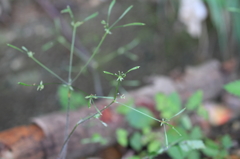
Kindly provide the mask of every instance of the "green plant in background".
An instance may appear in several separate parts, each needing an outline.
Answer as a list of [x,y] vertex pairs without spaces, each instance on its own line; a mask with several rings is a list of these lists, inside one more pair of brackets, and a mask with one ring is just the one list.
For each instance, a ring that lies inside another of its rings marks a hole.
[[[174,93],[167,95],[160,93],[155,96],[156,105],[156,109],[160,112],[160,116],[166,118],[170,118],[175,117],[179,114],[184,110],[186,112],[177,120],[173,120],[174,129],[163,129],[165,135],[160,134],[158,129],[154,130],[154,123],[150,121],[145,123],[144,121],[142,125],[137,121],[141,118],[140,114],[135,114],[136,118],[135,122],[129,117],[132,112],[126,110],[121,106],[117,109],[119,113],[125,114],[127,120],[131,126],[139,130],[139,131],[130,135],[126,130],[122,129],[117,130],[116,134],[119,144],[125,147],[129,145],[139,154],[132,158],[145,158],[147,159],[156,157],[156,156],[165,152],[173,159],[201,159],[202,152],[205,156],[219,158],[225,158],[228,154],[228,150],[232,144],[231,139],[228,135],[222,136],[217,142],[205,137],[200,127],[198,126],[194,126],[190,117],[193,114],[197,115],[203,118],[208,119],[207,111],[203,108],[202,104],[203,92],[201,91],[197,91],[191,95],[184,105],[186,109],[182,109],[182,103],[178,94]],[[152,114],[150,110],[145,110],[145,112]],[[177,135],[175,130],[177,130],[178,134],[181,134],[181,136]],[[132,101],[126,104],[131,105]]]
[[[229,52],[225,49],[230,49],[228,45],[228,41],[231,36],[237,40],[239,43],[240,39],[240,21],[239,14],[236,12],[239,12],[240,5],[240,1],[238,0],[205,0],[209,8],[210,16],[212,22],[217,31],[219,41],[219,45],[223,52]],[[227,58],[227,54],[223,54],[224,59],[229,58],[228,56]],[[229,11],[234,12],[233,14],[229,14],[228,10]],[[233,35],[228,35],[231,33]],[[230,29],[232,30],[230,33]]]
[[224,89],[231,94],[236,96],[239,97],[240,97],[240,80],[236,80],[236,81],[231,82],[225,85],[224,84]]

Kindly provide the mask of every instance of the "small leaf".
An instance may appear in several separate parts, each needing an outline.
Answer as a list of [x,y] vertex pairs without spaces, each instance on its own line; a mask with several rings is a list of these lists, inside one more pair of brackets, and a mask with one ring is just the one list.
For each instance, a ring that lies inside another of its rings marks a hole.
[[9,44],[6,45],[10,47],[11,47],[21,52],[22,52],[24,51],[19,48],[13,45]]
[[[74,91],[71,94],[71,101],[70,108],[71,110],[75,110],[80,107],[87,105],[87,100],[83,97],[85,96],[82,92],[78,92]],[[69,87],[59,86],[57,92],[58,97],[62,110],[67,110],[68,102],[68,94],[67,96],[69,89],[68,91]]]
[[112,9],[116,1],[114,0],[112,0],[112,1],[109,7],[108,12],[108,22],[109,24],[109,20],[111,13]]
[[180,148],[184,151],[186,152],[196,149],[205,149],[205,146],[202,140],[185,140],[187,141],[183,141],[179,143]]
[[42,50],[45,51],[46,51],[53,47],[55,43],[53,41],[49,41],[51,42],[48,42],[41,47]]
[[186,108],[184,108],[181,110],[176,114],[172,116],[169,120],[177,116],[183,112],[184,112]]
[[199,139],[203,138],[202,130],[201,130],[199,126],[195,126],[192,130],[189,136],[190,136],[191,139]]
[[192,124],[190,118],[186,115],[185,115],[181,117],[181,120],[182,124],[184,127],[185,128],[188,130],[190,130],[192,128]]
[[204,118],[205,120],[209,119],[209,114],[207,110],[205,110],[207,109],[202,106],[200,106],[197,111],[197,113],[199,116]]
[[144,127],[152,125],[154,120],[144,115],[143,114],[147,114],[149,116],[154,116],[150,110],[144,107],[139,107],[135,109],[139,111],[142,113],[141,115],[138,111],[132,110],[126,115],[127,120],[131,126],[135,128],[140,129],[144,128]]
[[35,85],[30,85],[22,82],[18,82],[19,85],[28,86],[33,86]]
[[239,97],[240,97],[240,80],[239,80],[232,82],[225,85],[224,84],[224,89],[231,94],[235,95]]
[[169,148],[168,152],[167,152],[169,156],[173,159],[184,159],[183,153],[182,153],[181,149],[177,146],[173,146]]
[[74,22],[74,27],[78,27],[83,24],[83,22],[79,22],[79,21],[75,23]]
[[106,71],[102,71],[106,74],[114,75],[114,74]]
[[196,107],[200,105],[202,103],[203,93],[203,92],[199,90],[200,91],[197,91],[193,94],[192,95],[188,100],[186,106],[189,110],[193,110],[197,108]]
[[130,144],[133,149],[137,151],[140,151],[142,147],[141,138],[141,134],[139,132],[135,132],[137,133],[134,133],[130,139]]
[[131,10],[133,6],[131,6],[127,8],[124,12],[118,19],[120,20]]
[[91,19],[96,17],[97,15],[98,17],[98,12],[97,12],[95,13],[94,13],[83,20],[85,22]]
[[129,73],[129,72],[140,68],[140,66],[135,66],[137,67],[134,67],[130,69],[126,72],[126,74]]
[[28,49],[26,47],[22,46],[22,49],[27,52],[28,52]]
[[232,145],[232,141],[229,135],[225,135],[221,138],[221,142],[223,146],[225,149],[229,149]]
[[106,23],[107,22],[103,20],[102,19],[101,24],[105,25]]
[[116,133],[117,137],[117,140],[120,145],[124,147],[126,147],[128,143],[128,138],[127,140],[128,134],[128,132],[124,129],[117,129]]
[[135,26],[141,26],[146,25],[144,23],[134,22],[136,23],[131,23],[123,25],[117,26],[111,29],[121,28],[122,27]]
[[147,149],[149,153],[157,152],[160,148],[161,144],[160,141],[156,140],[154,140],[147,145]]

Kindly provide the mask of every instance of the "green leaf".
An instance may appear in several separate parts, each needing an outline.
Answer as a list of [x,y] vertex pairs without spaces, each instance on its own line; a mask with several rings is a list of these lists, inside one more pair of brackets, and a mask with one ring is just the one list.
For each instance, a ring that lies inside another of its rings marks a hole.
[[114,74],[106,71],[102,71],[106,74],[114,75]]
[[201,130],[199,126],[195,126],[192,130],[190,134],[190,138],[193,139],[199,139],[203,138],[202,130]]
[[193,94],[191,96],[188,100],[186,105],[187,109],[192,110],[196,109],[196,107],[197,107],[202,103],[203,93],[200,89],[199,91],[197,91]]
[[121,28],[122,27],[135,26],[144,26],[146,24],[142,23],[136,22],[135,23],[131,23],[123,25],[117,26],[111,29]]
[[172,116],[169,120],[179,115],[183,112],[184,112],[186,108],[184,108],[181,110],[176,114]]
[[160,141],[156,140],[155,140],[151,142],[147,145],[147,149],[149,153],[157,152],[160,148],[161,144]]
[[35,86],[31,84],[32,85],[21,82],[18,82],[19,85],[28,86]]
[[181,106],[181,101],[179,95],[177,93],[173,93],[168,96],[165,95],[161,93],[159,93],[155,95],[156,107],[158,108],[155,108],[161,112],[161,117],[166,118],[164,119],[169,119],[183,112],[184,110],[183,108],[180,112]]
[[22,46],[22,49],[27,52],[28,52],[28,49],[26,47]]
[[127,139],[128,135],[128,132],[124,129],[117,129],[116,133],[117,137],[117,140],[120,145],[124,147],[126,147],[128,143],[128,137]]
[[96,17],[97,15],[98,17],[98,12],[96,12],[91,15],[87,17],[82,21],[85,22]]
[[202,106],[200,106],[199,108],[198,106],[197,114],[201,117],[203,117],[206,121],[209,117],[209,115],[207,110]]
[[219,145],[210,139],[206,139],[205,142],[206,146],[209,148],[219,149],[221,147]]
[[201,155],[199,151],[192,151],[188,154],[187,159],[201,159]]
[[213,157],[219,156],[217,155],[221,152],[217,149],[211,148],[206,147],[208,148],[203,149],[202,151],[206,156],[214,158]]
[[69,13],[70,16],[73,21],[74,17],[71,9],[68,5],[67,8],[62,10],[61,9],[61,13]]
[[173,146],[169,148],[168,152],[167,152],[169,156],[173,159],[184,159],[183,153],[182,153],[181,149],[177,146]]
[[231,94],[235,95],[239,97],[240,97],[240,80],[239,80],[232,82],[225,85],[224,84],[224,89]]
[[108,16],[107,23],[109,23],[109,21],[112,9],[116,1],[114,0],[112,0],[112,1],[109,7],[108,12]]
[[187,115],[183,115],[185,116],[182,116],[180,120],[181,120],[181,122],[185,129],[186,128],[188,130],[190,130],[192,128],[192,124],[190,119]]
[[124,12],[118,19],[120,20],[131,10],[133,6],[131,6],[127,8]]
[[128,70],[125,74],[129,73],[129,72],[140,68],[140,66],[135,66],[137,67],[134,67]]
[[53,41],[49,41],[51,42],[48,42],[41,47],[42,50],[45,51],[46,51],[53,47],[55,43]]
[[186,152],[196,149],[205,149],[205,146],[202,140],[185,140],[187,141],[183,141],[179,143],[180,148],[184,151]]
[[130,109],[122,105],[119,105],[116,110],[119,114],[126,115],[128,113],[130,112],[128,111],[132,111]]
[[17,47],[13,45],[9,44],[6,45],[10,47],[11,47],[21,52],[25,52],[24,51]]
[[138,132],[137,132],[133,134],[130,139],[130,144],[133,149],[137,151],[140,151],[142,147],[141,138],[141,134]]
[[82,22],[78,22],[80,21],[77,22],[72,25],[77,28],[78,27],[84,23]]
[[232,145],[232,141],[229,135],[225,135],[221,138],[221,142],[223,146],[225,149],[229,149]]
[[[130,125],[135,128],[140,129],[145,128],[143,127],[151,126],[153,124],[154,120],[134,110],[130,110],[128,114],[127,113],[126,118]],[[148,109],[144,107],[139,107],[135,109],[141,112],[150,116],[154,116],[149,109]]]
[[[87,100],[85,98],[83,93],[77,92],[72,92],[71,97],[71,102],[70,109],[72,110],[76,110],[78,108],[82,106],[87,105]],[[68,88],[63,86],[59,86],[57,91],[60,104],[61,104],[62,110],[67,110],[68,100]]]

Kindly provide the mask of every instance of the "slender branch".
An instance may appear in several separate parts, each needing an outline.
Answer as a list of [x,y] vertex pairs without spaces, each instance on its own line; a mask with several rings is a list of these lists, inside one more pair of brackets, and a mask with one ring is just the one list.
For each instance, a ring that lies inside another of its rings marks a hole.
[[100,47],[105,39],[108,33],[105,33],[102,38],[97,47],[94,51],[93,53],[87,62],[82,68],[80,71],[73,80],[72,82],[74,82],[81,74],[86,68],[94,57],[98,52]]
[[53,75],[65,84],[66,84],[68,83],[59,76],[47,67],[35,58],[32,56],[33,57],[29,57],[33,60],[47,71],[51,74]]
[[72,40],[71,47],[70,55],[69,64],[69,72],[68,81],[71,86],[72,80],[71,75],[72,71],[72,67],[73,55],[75,42],[76,30],[77,27],[75,26],[73,26]]
[[[80,122],[79,120],[72,130],[68,136],[65,140],[64,142],[60,153],[62,153],[62,151],[63,151],[65,146],[74,132],[77,127],[81,124],[89,120],[94,117],[98,114],[100,113],[98,112],[97,112],[93,114],[84,118],[85,119],[81,119]],[[113,101],[102,109],[98,111],[102,112],[106,109],[110,107],[114,102],[115,104],[115,100],[113,100]]]

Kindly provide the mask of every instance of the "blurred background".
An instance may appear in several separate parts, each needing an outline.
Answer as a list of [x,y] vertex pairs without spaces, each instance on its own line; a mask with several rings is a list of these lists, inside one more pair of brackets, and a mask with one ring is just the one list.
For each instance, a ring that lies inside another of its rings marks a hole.
[[[145,77],[163,74],[167,75],[180,73],[186,66],[198,64],[213,58],[223,61],[233,58],[239,59],[240,21],[240,0],[207,0],[203,1],[197,0],[117,0],[110,18],[110,22],[114,22],[130,4],[135,7],[118,23],[123,24],[134,22],[141,22],[147,24],[143,26],[135,26],[116,29],[107,37],[90,67],[73,85],[88,94],[108,95],[114,85],[111,78],[103,74],[104,70],[109,72],[126,71],[135,66],[141,66],[139,70],[131,72],[123,85],[124,89],[129,90],[135,89],[145,84]],[[19,47],[24,46],[35,53],[36,58],[62,77],[67,80],[69,59],[69,47],[71,35],[70,20],[68,15],[59,13],[69,4],[77,20],[82,20],[96,11],[100,13],[97,17],[83,24],[77,31],[76,52],[73,71],[77,73],[91,55],[104,33],[104,29],[101,21],[106,19],[110,0],[15,0],[0,0],[0,102],[0,131],[21,124],[28,124],[30,118],[63,109],[61,101],[61,89],[58,84],[48,85],[41,91],[37,91],[36,87],[27,87],[17,84],[23,82],[29,84],[39,84],[41,80],[45,83],[60,83],[57,79],[43,69],[25,55],[6,45],[8,43]]]

